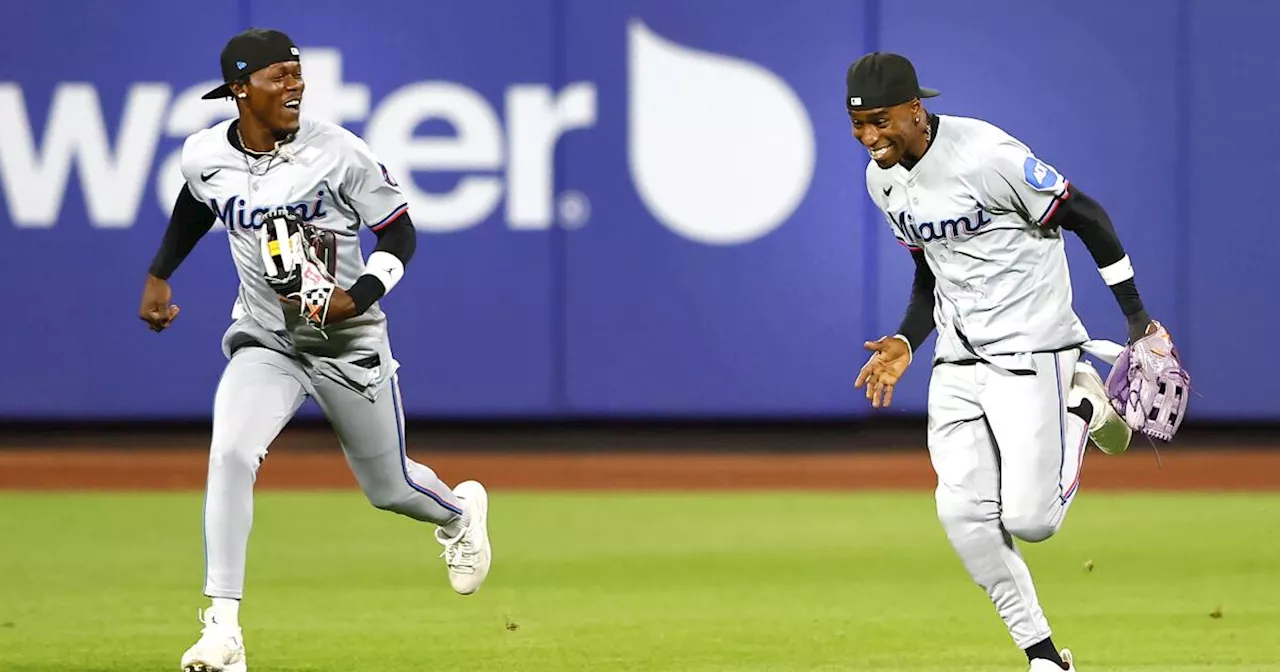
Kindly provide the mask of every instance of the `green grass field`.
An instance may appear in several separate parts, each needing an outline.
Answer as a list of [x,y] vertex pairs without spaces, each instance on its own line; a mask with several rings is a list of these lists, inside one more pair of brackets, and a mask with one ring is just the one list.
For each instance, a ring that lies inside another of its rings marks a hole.
[[[491,507],[495,568],[482,592],[468,598],[451,593],[429,528],[368,507],[359,492],[336,493],[261,493],[251,542],[247,596],[241,610],[251,670],[377,672],[404,670],[594,671],[1025,670],[1025,658],[1013,646],[984,593],[970,581],[941,534],[929,494],[493,495]],[[1109,495],[1083,492],[1060,535],[1038,546],[1023,545],[1059,644],[1073,648],[1081,671],[1280,670],[1280,497],[1269,495]],[[197,637],[203,574],[199,494],[0,494],[0,670],[6,672],[175,670],[182,651]]]

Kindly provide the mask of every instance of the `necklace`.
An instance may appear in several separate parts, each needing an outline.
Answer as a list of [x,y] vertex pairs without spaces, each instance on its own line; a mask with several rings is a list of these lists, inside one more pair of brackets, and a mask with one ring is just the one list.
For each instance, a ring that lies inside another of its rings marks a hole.
[[[248,148],[241,133],[239,125],[236,125],[236,135],[242,149],[246,152],[255,154],[259,156],[264,156],[271,153],[275,150],[263,152]],[[277,143],[278,148],[279,143]]]

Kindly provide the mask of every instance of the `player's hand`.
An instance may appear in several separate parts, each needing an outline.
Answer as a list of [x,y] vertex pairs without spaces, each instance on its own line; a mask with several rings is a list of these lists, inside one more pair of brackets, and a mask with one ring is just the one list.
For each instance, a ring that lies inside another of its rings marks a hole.
[[177,316],[180,310],[178,306],[170,304],[171,296],[171,288],[167,281],[148,274],[145,284],[139,314],[140,319],[148,323],[150,329],[156,332],[160,332],[169,326]]
[[[328,312],[324,324],[318,326],[326,326],[356,316],[358,312],[354,301],[348,293],[340,287],[335,286],[329,300]],[[280,301],[290,310],[296,312],[300,311],[301,305],[298,299],[281,296]]]
[[1158,327],[1154,321],[1150,319],[1144,310],[1138,314],[1127,319],[1128,344],[1132,344],[1144,337],[1158,332]]
[[348,319],[357,315],[356,305],[353,299],[343,288],[335,286],[330,301],[326,324],[332,323]]
[[874,353],[861,369],[854,386],[858,388],[866,387],[866,396],[875,408],[888,407],[891,403],[894,388],[911,361],[910,347],[901,339],[891,336],[887,336],[874,341],[864,342],[864,348]]

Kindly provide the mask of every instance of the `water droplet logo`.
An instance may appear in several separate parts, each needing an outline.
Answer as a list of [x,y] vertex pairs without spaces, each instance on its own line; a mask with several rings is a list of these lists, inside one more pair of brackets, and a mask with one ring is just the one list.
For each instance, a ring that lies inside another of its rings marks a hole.
[[681,46],[654,33],[640,19],[629,22],[629,160],[631,175],[641,199],[656,218],[674,233],[708,245],[736,245],[758,239],[782,224],[805,197],[814,171],[814,137],[807,111],[789,86],[778,76],[755,63]]

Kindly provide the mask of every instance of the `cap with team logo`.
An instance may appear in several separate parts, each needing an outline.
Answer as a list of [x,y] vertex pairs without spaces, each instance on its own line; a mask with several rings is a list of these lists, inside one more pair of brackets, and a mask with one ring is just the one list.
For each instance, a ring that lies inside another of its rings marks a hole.
[[221,52],[220,61],[224,83],[201,97],[205,99],[229,98],[233,96],[229,83],[246,78],[254,72],[280,62],[299,61],[299,50],[290,38],[278,29],[247,29],[231,38]]
[[858,59],[848,69],[846,79],[846,107],[850,110],[861,110],[895,106],[917,98],[926,98],[941,95],[938,90],[919,86],[915,67],[907,58],[898,54],[885,52],[873,52]]

